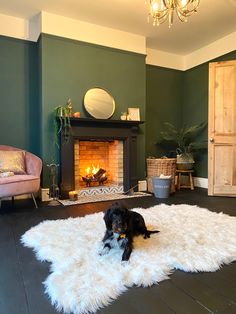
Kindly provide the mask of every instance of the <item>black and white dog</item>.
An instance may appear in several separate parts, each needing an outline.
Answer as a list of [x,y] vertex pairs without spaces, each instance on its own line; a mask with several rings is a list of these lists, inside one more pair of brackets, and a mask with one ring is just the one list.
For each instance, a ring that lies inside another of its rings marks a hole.
[[145,239],[150,238],[150,234],[160,232],[156,230],[154,231],[147,230],[144,219],[139,213],[133,211],[129,211],[127,208],[116,202],[107,210],[104,216],[104,220],[106,225],[106,231],[103,240],[104,245],[103,249],[100,254],[103,255],[109,252],[111,248],[118,246],[124,250],[122,257],[122,261],[128,261],[130,257],[133,247],[133,236],[143,235]]

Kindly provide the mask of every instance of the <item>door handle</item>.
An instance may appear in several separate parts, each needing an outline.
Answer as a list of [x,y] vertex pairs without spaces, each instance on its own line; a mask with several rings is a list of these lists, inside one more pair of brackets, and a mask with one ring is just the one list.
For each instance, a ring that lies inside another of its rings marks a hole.
[[210,138],[210,143],[214,143],[214,138]]

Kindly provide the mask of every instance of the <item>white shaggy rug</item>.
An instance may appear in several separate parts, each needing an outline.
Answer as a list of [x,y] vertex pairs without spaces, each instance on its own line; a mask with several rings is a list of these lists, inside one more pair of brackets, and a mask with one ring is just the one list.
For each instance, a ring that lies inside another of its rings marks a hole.
[[130,287],[134,285],[146,287],[166,279],[177,268],[188,272],[207,271],[216,271],[223,264],[227,264],[236,260],[236,217],[231,217],[222,213],[218,214],[196,206],[184,205],[167,205],[161,204],[148,209],[133,209],[144,216],[148,229],[159,229],[160,233],[152,235],[150,239],[145,240],[141,237],[135,238],[134,247],[129,263],[122,265],[121,260],[122,251],[113,249],[107,255],[99,256],[98,252],[102,247],[101,242],[105,229],[103,218],[103,213],[98,213],[79,218],[70,218],[65,220],[45,221],[27,231],[21,238],[22,244],[35,250],[37,258],[41,261],[48,261],[52,263],[50,274],[44,283],[46,292],[57,309],[65,312],[78,314],[94,312],[99,308],[107,305]]

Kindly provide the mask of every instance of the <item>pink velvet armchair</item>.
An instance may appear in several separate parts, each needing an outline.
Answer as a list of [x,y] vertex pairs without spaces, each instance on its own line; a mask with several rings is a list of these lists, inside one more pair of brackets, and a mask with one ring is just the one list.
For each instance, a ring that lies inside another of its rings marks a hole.
[[[25,194],[31,194],[36,208],[38,207],[35,198],[34,193],[38,193],[40,186],[40,176],[42,169],[42,160],[35,155],[29,152],[25,152],[25,174],[16,174],[12,176],[6,177],[0,177],[0,208],[1,206],[1,199],[3,198],[12,197],[12,200],[14,200],[14,196]],[[11,146],[0,145],[0,151],[20,151],[22,150]]]

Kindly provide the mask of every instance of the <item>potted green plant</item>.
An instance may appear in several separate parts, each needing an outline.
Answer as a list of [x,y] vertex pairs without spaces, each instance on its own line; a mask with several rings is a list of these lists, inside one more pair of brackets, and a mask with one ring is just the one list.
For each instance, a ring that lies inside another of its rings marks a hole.
[[165,141],[174,144],[176,149],[177,157],[177,169],[187,170],[192,169],[194,162],[193,152],[194,152],[207,147],[207,140],[203,141],[197,141],[196,138],[203,130],[206,127],[207,123],[205,122],[191,126],[184,126],[180,128],[175,127],[174,125],[168,122],[164,122],[165,130],[160,132],[161,138],[161,142]]
[[69,98],[65,106],[59,106],[55,107],[53,111],[54,131],[54,141],[57,147],[59,148],[59,141],[58,139],[60,132],[64,138],[64,139],[66,143],[69,139],[71,132],[71,124],[70,119],[72,116],[72,106],[71,101]]

